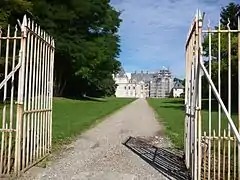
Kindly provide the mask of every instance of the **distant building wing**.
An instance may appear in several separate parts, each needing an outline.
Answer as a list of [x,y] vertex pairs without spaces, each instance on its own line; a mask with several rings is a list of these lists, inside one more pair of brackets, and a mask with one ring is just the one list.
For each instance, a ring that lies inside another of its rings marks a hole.
[[177,89],[184,89],[184,87],[178,80],[174,85],[174,87],[172,88]]

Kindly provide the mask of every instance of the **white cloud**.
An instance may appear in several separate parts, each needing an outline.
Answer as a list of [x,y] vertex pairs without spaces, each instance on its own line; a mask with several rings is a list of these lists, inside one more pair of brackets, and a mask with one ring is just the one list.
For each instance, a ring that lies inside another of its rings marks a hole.
[[180,76],[184,76],[185,60],[185,54],[184,50],[187,33],[197,8],[200,8],[201,10],[206,12],[206,18],[211,18],[214,26],[219,18],[219,14],[221,7],[227,4],[226,0],[112,0],[112,5],[118,10],[123,11],[121,17],[123,21],[121,25],[119,33],[121,37],[121,41],[122,51],[120,59],[124,67],[127,71],[132,71],[142,69],[158,69],[163,66],[170,67],[175,75]]

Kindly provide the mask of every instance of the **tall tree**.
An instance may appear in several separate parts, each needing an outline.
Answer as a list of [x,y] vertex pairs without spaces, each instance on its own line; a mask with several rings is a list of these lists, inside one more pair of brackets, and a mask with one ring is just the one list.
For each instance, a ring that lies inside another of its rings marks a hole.
[[[120,53],[119,37],[117,34],[121,21],[119,17],[120,13],[111,6],[109,0],[70,0],[66,1],[60,0],[10,0],[4,2],[1,7],[3,10],[3,14],[0,14],[0,18],[5,19],[5,22],[11,23],[26,13],[36,22],[51,35],[53,36],[56,42],[54,91],[56,96],[67,95],[80,95],[84,94],[95,95],[105,95],[110,93],[114,93],[115,85],[112,76],[120,67],[120,63],[116,58]],[[8,11],[8,9],[14,1],[19,3],[15,3],[16,7],[21,4],[22,8],[14,8]],[[7,18],[5,18],[5,14],[8,14]]]
[[16,24],[16,18],[23,14],[31,11],[32,9],[32,4],[30,1],[26,0],[1,0],[0,3],[0,26],[4,28],[10,23],[11,24]]
[[[100,88],[103,95],[106,92],[99,85],[102,81],[119,68],[119,62],[115,59],[119,52],[120,48],[118,42],[119,42],[119,38],[116,33],[120,24],[119,13],[111,7],[108,0],[99,0],[93,1],[89,0],[81,1],[77,0],[63,1],[50,0],[52,2],[40,0],[42,1],[37,0],[34,4],[34,8],[41,25],[50,31],[50,33],[54,35],[57,42],[56,71],[55,92],[60,95],[64,92],[68,94],[74,92],[84,94],[95,87],[96,92],[100,92]],[[43,9],[50,9],[47,12]],[[63,90],[66,86],[66,91]],[[76,82],[81,82],[80,84]]]
[[230,28],[236,30],[238,27],[238,16],[240,16],[240,5],[238,4],[233,3],[229,3],[226,7],[223,7],[220,14],[221,18],[220,21],[222,25],[226,28],[228,23],[229,21],[230,23]]

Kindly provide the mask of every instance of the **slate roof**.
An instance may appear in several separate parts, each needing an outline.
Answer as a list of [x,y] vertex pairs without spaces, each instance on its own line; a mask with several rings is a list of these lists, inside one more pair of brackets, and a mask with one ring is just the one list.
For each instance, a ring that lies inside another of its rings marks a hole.
[[178,80],[174,85],[174,87],[172,88],[177,89],[184,89],[184,87]]
[[136,72],[131,74],[132,79],[138,82],[141,81],[143,81],[147,83],[148,82],[153,80],[155,81],[159,78],[170,77],[171,75],[171,74],[169,70],[161,70],[158,72],[150,73],[141,71],[140,73],[136,73]]

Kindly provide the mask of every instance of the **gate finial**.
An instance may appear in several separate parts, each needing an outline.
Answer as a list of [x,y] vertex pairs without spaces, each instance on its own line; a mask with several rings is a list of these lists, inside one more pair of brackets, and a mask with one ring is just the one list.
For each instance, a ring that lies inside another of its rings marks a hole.
[[240,14],[238,17],[238,30],[240,30]]
[[195,15],[196,20],[198,17],[198,13],[199,9],[197,8]]
[[24,37],[27,37],[27,28],[26,30],[27,24],[27,17],[28,16],[24,15],[22,24],[21,25],[21,30],[23,34]]
[[197,9],[196,11],[195,18],[199,20],[203,19],[202,18],[201,12],[200,9]]
[[27,24],[27,17],[28,16],[24,15],[23,20],[22,27],[26,26]]

